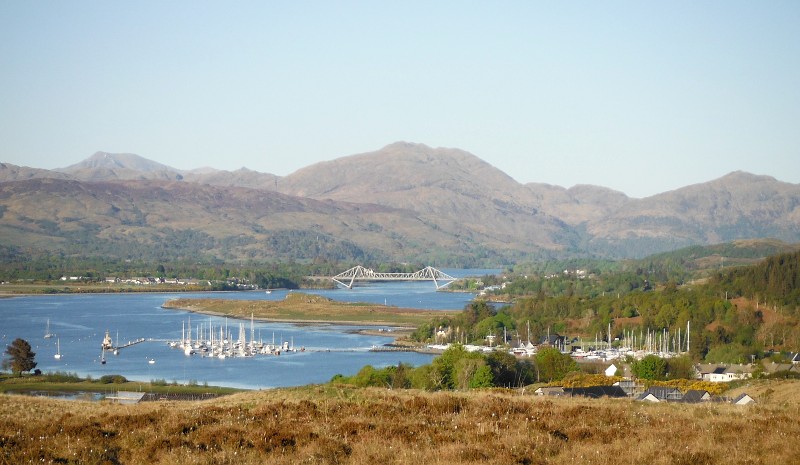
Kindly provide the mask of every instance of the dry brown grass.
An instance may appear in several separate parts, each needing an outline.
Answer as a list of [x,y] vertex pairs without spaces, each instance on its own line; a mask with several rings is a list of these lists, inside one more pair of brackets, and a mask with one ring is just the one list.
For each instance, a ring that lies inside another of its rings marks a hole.
[[[548,399],[504,391],[462,393],[372,390],[330,386],[243,393],[211,401],[156,403],[127,406],[0,395],[0,464],[47,463],[124,464],[154,463],[235,464],[282,464],[299,463],[330,464],[421,463],[430,464],[532,464],[569,463],[610,465],[631,464],[754,464],[793,463],[800,455],[800,402],[771,403],[768,399],[755,406],[740,407],[724,404],[653,404],[622,400]],[[798,382],[782,382],[777,389],[797,392]]]

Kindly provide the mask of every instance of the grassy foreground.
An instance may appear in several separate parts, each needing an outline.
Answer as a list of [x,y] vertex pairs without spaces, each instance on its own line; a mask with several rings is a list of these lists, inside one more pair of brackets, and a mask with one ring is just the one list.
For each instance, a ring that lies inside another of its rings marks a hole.
[[330,323],[416,327],[420,324],[425,323],[436,317],[451,316],[461,311],[422,310],[402,308],[372,304],[339,302],[317,295],[293,292],[282,301],[261,301],[218,299],[192,299],[180,298],[168,300],[162,307],[239,318],[250,318],[251,314],[257,319],[273,321],[288,322]]
[[155,402],[130,406],[0,395],[0,464],[45,463],[119,464],[292,464],[297,463],[344,464],[554,464],[558,463],[612,465],[627,464],[753,464],[794,463],[800,455],[800,410],[798,381],[780,381],[769,385],[774,397],[784,399],[778,402],[768,400],[742,408],[726,404],[653,404],[622,400],[548,399],[510,391],[444,392],[362,389],[328,385],[234,394],[208,402]]

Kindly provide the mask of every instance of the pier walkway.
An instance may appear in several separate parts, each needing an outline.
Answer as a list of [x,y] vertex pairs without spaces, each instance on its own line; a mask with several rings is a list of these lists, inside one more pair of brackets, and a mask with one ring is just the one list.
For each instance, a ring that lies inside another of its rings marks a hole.
[[127,342],[128,343],[118,346],[113,346],[112,345],[111,350],[118,350],[136,345],[144,342],[147,340],[144,338],[140,338],[135,340]]

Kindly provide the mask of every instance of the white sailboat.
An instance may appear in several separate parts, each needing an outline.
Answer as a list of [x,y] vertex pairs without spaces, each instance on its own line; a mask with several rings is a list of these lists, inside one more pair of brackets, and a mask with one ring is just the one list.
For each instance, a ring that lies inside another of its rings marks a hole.
[[61,359],[62,355],[60,352],[60,339],[57,339],[57,351],[54,357],[56,360]]
[[45,333],[44,338],[47,339],[54,337],[56,335],[53,333],[51,333],[50,326],[50,319],[48,319],[47,322],[46,332]]

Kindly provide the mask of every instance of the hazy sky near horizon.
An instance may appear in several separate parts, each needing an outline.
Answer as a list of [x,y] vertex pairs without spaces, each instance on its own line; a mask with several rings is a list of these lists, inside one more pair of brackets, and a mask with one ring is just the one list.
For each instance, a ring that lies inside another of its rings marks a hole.
[[1,2],[0,7],[0,162],[49,169],[75,164],[98,151],[133,153],[176,168],[251,169],[283,176],[315,162],[376,150],[397,140],[463,149],[483,159],[523,183],[539,182],[565,186],[592,183],[642,197],[713,179],[738,169],[800,184],[800,1],[610,1],[606,2],[470,1],[214,1],[131,2],[75,1]]

